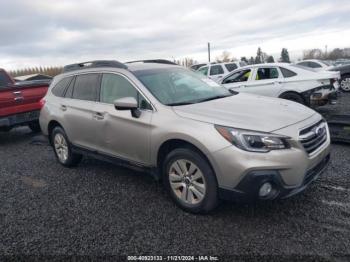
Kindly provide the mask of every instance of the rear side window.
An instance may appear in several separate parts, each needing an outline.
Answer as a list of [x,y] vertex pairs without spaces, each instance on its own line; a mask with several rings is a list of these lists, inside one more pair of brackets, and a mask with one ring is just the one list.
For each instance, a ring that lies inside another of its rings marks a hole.
[[55,96],[62,97],[64,97],[64,94],[67,87],[71,81],[73,77],[68,77],[61,80],[53,87],[52,92]]
[[301,62],[299,63],[298,64],[298,65],[306,67],[309,67],[309,63],[307,62]]
[[97,95],[100,79],[100,74],[84,74],[76,77],[72,98],[77,99],[91,101],[96,101],[97,97]]
[[213,65],[215,66],[211,66],[210,71],[210,75],[213,75],[224,74],[224,73],[223,69],[221,65]]
[[74,85],[75,83],[75,79],[74,76],[68,87],[65,93],[65,97],[68,98],[72,98]]
[[280,67],[280,69],[284,78],[287,78],[292,77],[297,75],[296,73],[292,71],[282,67]]
[[257,72],[256,79],[257,80],[275,79],[279,77],[279,74],[277,68],[259,68]]
[[6,86],[10,83],[12,83],[12,82],[5,72],[1,71],[0,72],[0,87],[4,87]]
[[235,63],[231,63],[229,64],[225,64],[226,69],[230,72],[238,68],[236,64]]
[[309,62],[309,67],[314,68],[320,68],[323,67],[319,64],[315,62]]

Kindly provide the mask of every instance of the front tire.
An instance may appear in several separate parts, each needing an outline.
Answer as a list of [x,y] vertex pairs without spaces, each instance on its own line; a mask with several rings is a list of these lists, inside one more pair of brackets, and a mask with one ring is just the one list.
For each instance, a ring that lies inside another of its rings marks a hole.
[[218,203],[218,187],[215,175],[207,160],[202,155],[196,151],[188,148],[180,148],[174,150],[168,154],[164,162],[163,169],[163,180],[166,188],[173,200],[179,207],[188,212],[195,213],[206,213],[214,209]]
[[340,86],[341,90],[345,92],[350,92],[350,74],[346,74],[348,75],[344,75],[341,77]]
[[300,95],[296,93],[285,93],[280,96],[280,98],[292,101],[305,105],[305,102],[301,95]]
[[72,150],[72,147],[63,128],[59,127],[55,127],[52,132],[51,135],[51,143],[53,147],[55,154],[56,157],[59,163],[66,167],[73,167],[77,165],[81,161],[82,157],[82,155],[74,153]]

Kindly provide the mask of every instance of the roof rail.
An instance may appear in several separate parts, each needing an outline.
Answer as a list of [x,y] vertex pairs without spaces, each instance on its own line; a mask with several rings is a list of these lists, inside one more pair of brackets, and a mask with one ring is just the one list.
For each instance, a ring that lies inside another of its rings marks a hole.
[[165,59],[151,59],[149,60],[138,60],[126,62],[126,64],[133,63],[141,62],[146,63],[155,63],[164,64],[175,65],[179,65],[173,62]]
[[63,71],[64,73],[67,72],[84,69],[92,68],[107,67],[120,68],[127,69],[127,66],[124,64],[118,61],[114,60],[94,60],[96,61],[91,61],[73,64],[68,65],[64,66]]

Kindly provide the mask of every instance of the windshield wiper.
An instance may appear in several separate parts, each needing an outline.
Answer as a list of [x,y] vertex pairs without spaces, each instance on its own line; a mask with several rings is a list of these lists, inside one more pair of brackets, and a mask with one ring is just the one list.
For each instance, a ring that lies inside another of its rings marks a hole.
[[203,99],[195,101],[198,103],[209,101],[223,98],[228,97],[233,95],[231,94],[229,95],[219,95]]
[[196,103],[194,102],[176,102],[178,103],[173,103],[165,104],[168,106],[175,106],[188,105]]

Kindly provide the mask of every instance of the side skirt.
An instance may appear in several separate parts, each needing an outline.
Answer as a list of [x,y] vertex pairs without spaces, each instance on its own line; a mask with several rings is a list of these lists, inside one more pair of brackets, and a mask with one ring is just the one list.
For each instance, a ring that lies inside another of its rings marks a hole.
[[112,164],[131,169],[136,171],[145,173],[150,175],[157,181],[159,181],[161,177],[157,167],[144,165],[144,164],[139,163],[116,157],[104,154],[100,152],[87,149],[78,146],[72,145],[72,148],[73,152],[77,153],[97,159],[108,162]]

